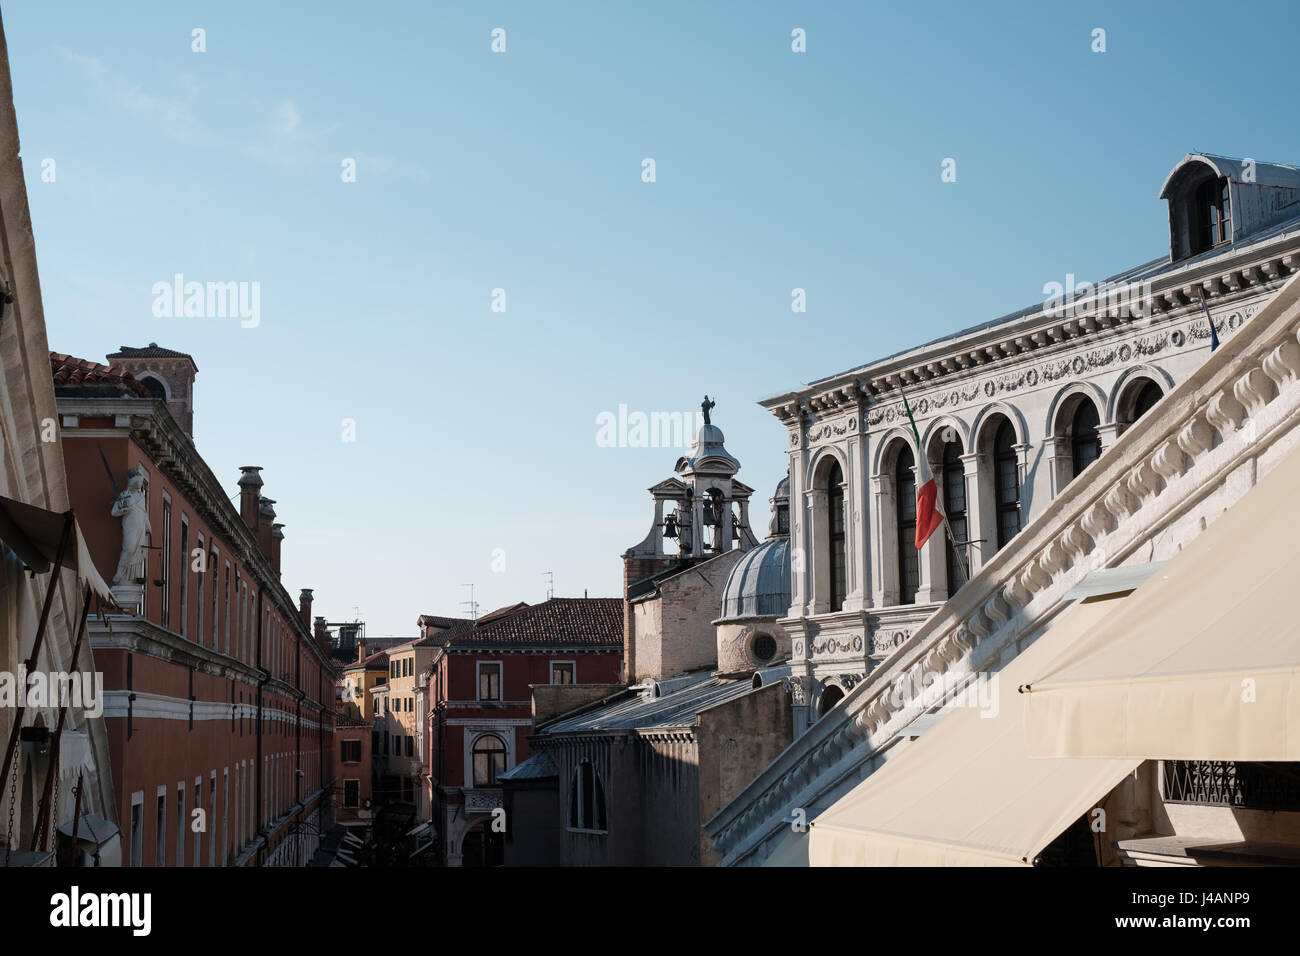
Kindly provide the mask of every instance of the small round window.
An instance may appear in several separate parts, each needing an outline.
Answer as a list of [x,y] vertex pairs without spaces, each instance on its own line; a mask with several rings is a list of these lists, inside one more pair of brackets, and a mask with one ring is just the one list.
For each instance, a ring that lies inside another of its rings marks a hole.
[[764,662],[772,660],[776,656],[777,650],[776,640],[768,634],[760,634],[753,639],[752,650],[756,659]]

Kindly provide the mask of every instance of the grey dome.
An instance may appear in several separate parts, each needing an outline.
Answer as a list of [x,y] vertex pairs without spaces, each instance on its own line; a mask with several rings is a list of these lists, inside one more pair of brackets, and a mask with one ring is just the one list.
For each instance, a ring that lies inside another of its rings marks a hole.
[[759,617],[782,617],[786,615],[791,603],[791,585],[788,537],[770,540],[746,553],[734,567],[724,587],[721,614],[721,619]]
[[740,462],[728,452],[724,445],[724,434],[718,426],[711,424],[704,424],[694,435],[690,455],[679,459],[675,470],[681,474],[692,474],[733,476],[740,468]]

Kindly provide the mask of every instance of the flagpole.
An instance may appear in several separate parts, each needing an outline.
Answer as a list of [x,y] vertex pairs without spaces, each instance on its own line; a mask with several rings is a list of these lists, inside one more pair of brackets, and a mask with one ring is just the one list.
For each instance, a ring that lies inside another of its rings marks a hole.
[[1203,289],[1198,287],[1198,297],[1202,311],[1206,318],[1209,329],[1211,340],[1211,352],[1215,351],[1220,344],[1214,324],[1205,301]]
[[945,529],[954,552],[958,557],[964,577],[963,583],[969,582],[970,578],[970,573],[966,555],[957,541],[948,521],[947,515],[941,512]]

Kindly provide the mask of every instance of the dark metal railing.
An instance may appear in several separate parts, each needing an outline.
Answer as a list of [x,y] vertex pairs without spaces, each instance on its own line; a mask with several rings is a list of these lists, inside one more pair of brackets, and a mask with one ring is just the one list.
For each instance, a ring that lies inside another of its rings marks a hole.
[[1300,764],[1290,763],[1216,761],[1187,761],[1164,760],[1162,770],[1165,799],[1170,802],[1270,811],[1300,811]]

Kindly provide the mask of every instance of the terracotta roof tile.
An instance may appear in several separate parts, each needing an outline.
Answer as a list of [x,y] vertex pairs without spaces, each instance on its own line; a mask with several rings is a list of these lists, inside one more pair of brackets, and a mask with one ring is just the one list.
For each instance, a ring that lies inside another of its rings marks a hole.
[[129,372],[112,366],[106,366],[61,353],[51,352],[50,357],[53,379],[55,387],[103,387],[120,389],[140,397],[149,398],[151,393]]
[[539,605],[517,604],[432,637],[430,641],[456,647],[491,645],[563,647],[594,646],[616,650],[623,645],[624,610],[622,598],[553,598]]

